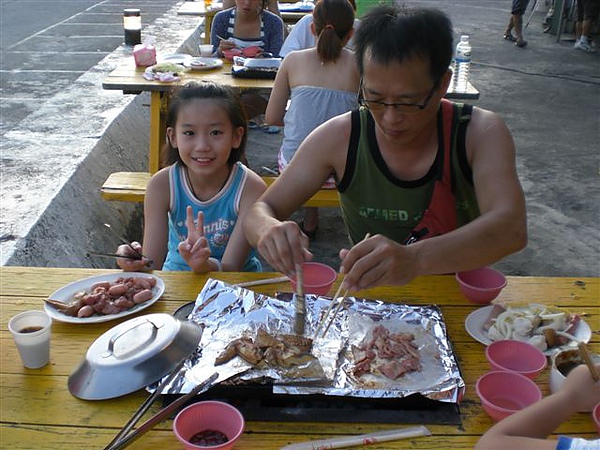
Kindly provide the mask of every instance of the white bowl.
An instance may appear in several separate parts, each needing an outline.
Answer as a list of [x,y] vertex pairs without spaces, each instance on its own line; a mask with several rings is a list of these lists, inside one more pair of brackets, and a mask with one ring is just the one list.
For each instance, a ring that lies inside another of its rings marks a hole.
[[[550,371],[549,380],[548,382],[551,393],[556,393],[562,386],[569,372],[578,365],[585,363],[579,353],[578,349],[564,349],[557,352],[552,356],[551,361],[552,361]],[[591,354],[592,360],[595,364],[600,364],[600,355],[596,354]],[[588,411],[580,411],[583,412],[590,412]]]

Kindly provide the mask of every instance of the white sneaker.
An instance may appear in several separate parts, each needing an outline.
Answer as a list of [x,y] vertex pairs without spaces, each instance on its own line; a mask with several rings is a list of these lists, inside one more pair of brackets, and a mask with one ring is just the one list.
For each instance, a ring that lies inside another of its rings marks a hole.
[[596,52],[596,50],[587,39],[581,38],[574,43],[574,48],[577,49],[590,53],[592,53]]

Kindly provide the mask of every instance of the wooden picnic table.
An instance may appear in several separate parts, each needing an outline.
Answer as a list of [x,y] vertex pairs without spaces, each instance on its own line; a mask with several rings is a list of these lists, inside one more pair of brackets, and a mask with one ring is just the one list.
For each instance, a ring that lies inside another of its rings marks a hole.
[[[207,44],[210,43],[210,36],[212,24],[215,15],[223,9],[220,7],[207,9],[203,1],[186,1],[178,8],[177,15],[197,16],[205,18],[203,43]],[[280,2],[280,15],[283,21],[287,23],[294,24],[307,14],[311,14],[312,10],[300,11],[294,11],[286,10],[285,4],[290,2]]]
[[[217,83],[231,86],[240,90],[255,89],[272,89],[274,80],[268,79],[260,79],[238,78],[231,75],[232,64],[226,61],[221,67],[209,70],[191,70],[182,75],[181,81],[169,83],[154,81],[149,81],[143,78],[144,68],[136,67],[132,59],[108,74],[103,81],[103,88],[109,90],[121,90],[125,92],[134,92],[149,91],[151,96],[150,105],[150,130],[149,173],[152,175],[160,169],[160,150],[165,140],[166,120],[166,114],[169,98],[167,94],[178,84],[191,80],[204,81],[212,81]],[[445,98],[457,100],[475,100],[479,98],[479,91],[469,82],[465,92],[454,91],[454,83],[451,83]]]
[[211,81],[219,84],[231,86],[240,90],[255,89],[272,89],[274,80],[266,79],[235,78],[231,74],[232,63],[226,61],[221,67],[208,70],[190,70],[183,74],[180,82],[170,82],[148,81],[143,76],[145,68],[136,67],[132,60],[114,70],[103,80],[103,88],[109,90],[121,90],[125,92],[134,92],[149,91],[151,96],[150,103],[150,138],[149,161],[149,171],[152,175],[160,169],[160,150],[165,139],[166,121],[166,114],[169,98],[167,94],[179,83],[184,83],[191,80],[202,81]]
[[[67,379],[96,338],[116,325],[118,321],[84,325],[53,322],[50,364],[41,369],[33,370],[23,368],[7,326],[10,317],[27,309],[42,309],[43,299],[60,287],[84,277],[119,272],[115,270],[59,268],[0,267],[1,358],[0,363],[1,380],[0,397],[2,412],[0,419],[0,439],[3,448],[14,450],[31,448],[73,450],[103,448],[135,412],[148,394],[144,389],[115,399],[96,401],[83,401],[72,396],[67,389]],[[478,308],[461,295],[452,275],[420,277],[404,287],[382,287],[359,292],[358,297],[419,305],[437,304],[441,308],[466,386],[466,393],[460,405],[460,425],[428,424],[427,414],[423,414],[423,422],[433,435],[387,443],[372,448],[387,449],[425,449],[438,448],[471,449],[479,438],[493,423],[482,409],[474,389],[477,378],[488,371],[483,345],[471,338],[465,330],[464,321],[468,314]],[[582,314],[594,332],[589,346],[593,352],[600,353],[600,278],[508,277],[508,284],[498,299],[504,301],[533,301],[556,305]],[[239,450],[276,449],[288,444],[343,435],[354,435],[415,425],[399,423],[394,424],[343,422],[291,422],[247,421],[245,431],[235,448]],[[163,298],[139,314],[172,313],[184,304],[194,300],[209,277],[233,283],[277,276],[271,273],[212,273],[201,275],[185,272],[153,272],[165,281],[166,289]],[[131,449],[180,449],[181,445],[172,433],[172,419],[163,422],[131,445]],[[589,439],[597,436],[590,413],[579,413],[558,428],[557,434],[574,435]],[[253,287],[258,292],[292,291],[289,283]],[[536,380],[544,395],[548,394],[548,368]],[[162,405],[158,401],[142,420],[157,412]]]

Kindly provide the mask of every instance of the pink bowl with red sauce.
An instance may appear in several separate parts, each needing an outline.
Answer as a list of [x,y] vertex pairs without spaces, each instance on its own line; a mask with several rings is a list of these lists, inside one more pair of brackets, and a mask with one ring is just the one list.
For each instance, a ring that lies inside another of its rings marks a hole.
[[179,412],[173,422],[173,431],[186,450],[230,450],[243,433],[245,422],[241,413],[234,407],[225,402],[213,401],[202,401],[188,406]]
[[[303,265],[303,289],[305,294],[327,295],[333,284],[337,278],[337,272],[331,267],[322,263],[312,262],[305,262]],[[295,292],[297,289],[296,277],[289,279]]]

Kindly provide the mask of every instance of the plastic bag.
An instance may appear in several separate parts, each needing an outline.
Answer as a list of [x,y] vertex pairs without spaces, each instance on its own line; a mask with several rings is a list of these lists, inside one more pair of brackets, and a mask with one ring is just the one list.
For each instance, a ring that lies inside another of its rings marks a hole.
[[147,37],[142,44],[138,44],[134,46],[133,53],[134,58],[136,66],[141,67],[148,67],[157,64],[156,55],[156,48],[154,44],[154,37]]

